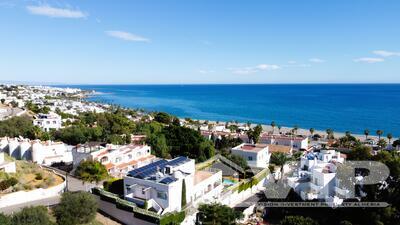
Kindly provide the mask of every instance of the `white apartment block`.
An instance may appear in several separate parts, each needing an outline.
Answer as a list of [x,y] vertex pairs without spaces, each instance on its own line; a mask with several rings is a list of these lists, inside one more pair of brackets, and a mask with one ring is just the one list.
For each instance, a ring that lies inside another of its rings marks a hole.
[[62,121],[61,116],[60,116],[57,114],[52,112],[48,114],[38,114],[35,118],[33,122],[33,123],[35,126],[39,126],[43,130],[47,132],[53,129],[56,130],[60,129],[62,126]]
[[64,143],[60,142],[44,141],[36,140],[32,141],[28,139],[12,138],[5,137],[0,139],[0,152],[5,152],[15,159],[32,161],[36,163],[50,166],[54,163],[64,162],[66,163],[70,163],[73,161],[72,152],[67,147]]
[[147,145],[131,144],[129,145],[120,146],[114,145],[108,145],[104,148],[99,149],[98,151],[92,152],[90,156],[92,160],[96,160],[102,163],[107,169],[110,175],[117,177],[121,177],[125,176],[128,172],[132,170],[146,165],[156,160],[155,156],[151,154],[151,148]]
[[0,155],[0,171],[4,171],[6,173],[16,173],[16,166],[15,162],[7,162],[4,157],[4,152],[1,152]]
[[308,137],[291,136],[281,135],[272,135],[265,133],[263,133],[260,138],[260,143],[267,144],[271,144],[289,146],[296,150],[303,149],[308,150]]
[[311,152],[301,158],[300,166],[293,177],[288,177],[288,185],[294,189],[299,194],[303,200],[307,200],[320,199],[328,202],[331,201],[335,203],[341,203],[343,198],[347,198],[349,194],[349,191],[339,188],[338,181],[336,178],[337,165],[344,162],[345,158],[341,154],[341,153],[334,150],[322,150],[319,152]]
[[266,168],[268,165],[270,157],[270,154],[268,149],[268,145],[264,144],[253,144],[243,143],[231,149],[231,153],[242,157],[245,159],[250,167]]
[[[195,166],[195,160],[184,157],[178,157],[172,160],[161,159],[148,165],[131,171],[124,178],[124,195],[126,200],[130,201],[142,206],[146,203],[149,210],[155,211],[160,214],[164,214],[168,212],[178,211],[182,211],[182,198],[185,193],[186,204],[195,206],[200,203],[209,203],[218,201],[223,187],[222,180],[222,171],[196,171]],[[182,190],[184,185],[186,191]]]

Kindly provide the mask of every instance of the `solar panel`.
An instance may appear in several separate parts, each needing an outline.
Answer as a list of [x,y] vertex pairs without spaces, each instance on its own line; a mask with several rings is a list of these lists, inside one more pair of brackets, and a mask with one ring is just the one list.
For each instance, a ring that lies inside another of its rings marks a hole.
[[169,184],[176,181],[177,179],[171,177],[167,177],[163,179],[159,182],[165,184]]
[[133,170],[129,172],[130,177],[131,176],[135,176],[153,167],[156,167],[162,164],[164,164],[168,162],[169,161],[162,159],[164,160],[160,160],[147,165]]
[[186,157],[181,156],[177,158],[176,158],[169,162],[168,161],[168,165],[172,165],[171,166],[182,164],[181,163],[186,161],[189,159]]

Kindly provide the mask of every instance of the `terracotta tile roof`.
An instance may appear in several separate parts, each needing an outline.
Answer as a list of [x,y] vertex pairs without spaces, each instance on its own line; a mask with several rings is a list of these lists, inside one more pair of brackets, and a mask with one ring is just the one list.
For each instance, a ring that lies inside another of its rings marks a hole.
[[114,167],[115,167],[115,165],[111,163],[106,164],[104,165],[106,168],[108,170]]

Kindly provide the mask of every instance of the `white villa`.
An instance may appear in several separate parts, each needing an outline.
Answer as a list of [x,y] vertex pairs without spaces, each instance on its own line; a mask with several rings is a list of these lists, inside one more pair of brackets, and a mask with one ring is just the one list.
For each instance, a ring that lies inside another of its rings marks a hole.
[[53,163],[57,163],[61,162],[70,163],[73,161],[72,152],[67,147],[64,143],[60,142],[44,141],[36,140],[32,141],[28,139],[2,137],[4,138],[0,138],[0,152],[5,152],[15,159],[28,160],[35,162],[39,164],[48,165],[52,165]]
[[343,163],[345,159],[341,154],[341,153],[334,150],[322,150],[319,152],[311,152],[301,158],[300,167],[295,173],[295,176],[288,178],[288,185],[294,189],[299,194],[303,200],[308,200],[319,199],[336,204],[340,204],[343,202],[343,198],[347,198],[350,192],[339,188],[337,179],[336,178],[336,172],[338,163]]
[[130,201],[142,206],[147,205],[148,209],[156,212],[161,215],[169,212],[182,210],[182,198],[185,193],[186,204],[191,204],[196,205],[199,203],[205,203],[217,201],[220,197],[223,186],[222,181],[222,171],[216,171],[212,172],[208,171],[196,171],[195,166],[195,160],[184,157],[178,157],[172,160],[161,159],[146,166],[131,171],[124,178],[124,195],[126,200]]
[[49,131],[52,129],[58,130],[59,129],[62,127],[62,118],[58,114],[51,112],[48,114],[38,114],[35,118],[33,122],[33,123],[35,126],[39,126],[43,130],[48,132]]
[[4,157],[4,152],[1,152],[0,155],[0,171],[4,171],[6,173],[16,173],[16,166],[15,162],[7,162]]
[[302,136],[304,137],[295,136],[277,135],[273,135],[265,133],[263,133],[260,138],[260,142],[264,144],[271,144],[278,145],[289,146],[296,150],[303,149],[308,150],[308,137]]
[[268,145],[264,144],[253,144],[243,143],[231,149],[232,154],[240,156],[244,158],[247,162],[250,167],[266,168],[268,165],[270,157],[269,149]]
[[131,144],[123,146],[112,145],[108,145],[105,147],[91,153],[89,157],[93,160],[96,160],[102,163],[107,169],[110,175],[117,177],[121,177],[125,176],[128,172],[132,170],[146,165],[156,160],[155,156],[151,154],[151,148],[147,145]]

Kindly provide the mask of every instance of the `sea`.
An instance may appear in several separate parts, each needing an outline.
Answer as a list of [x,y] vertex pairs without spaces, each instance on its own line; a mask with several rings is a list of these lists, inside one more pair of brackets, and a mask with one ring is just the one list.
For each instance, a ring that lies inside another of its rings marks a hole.
[[143,109],[147,111],[164,111],[183,118],[189,117],[195,119],[218,121],[233,121],[269,124],[273,121],[283,127],[291,127],[296,126],[307,129],[312,128],[320,130],[332,129],[336,132],[342,132],[349,131],[355,134],[363,134],[365,129],[369,129],[372,135],[379,129],[383,130],[385,134],[390,133],[397,138],[400,134],[400,84],[254,84],[244,84],[242,85],[79,85],[69,86],[89,90],[95,90],[98,94],[91,96],[88,100],[121,105],[126,107]]

